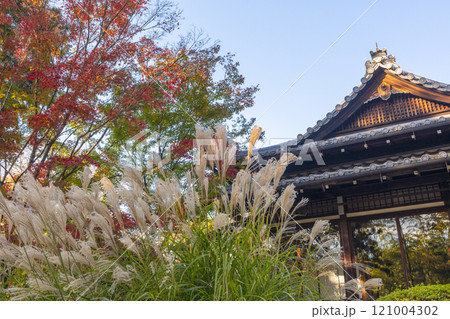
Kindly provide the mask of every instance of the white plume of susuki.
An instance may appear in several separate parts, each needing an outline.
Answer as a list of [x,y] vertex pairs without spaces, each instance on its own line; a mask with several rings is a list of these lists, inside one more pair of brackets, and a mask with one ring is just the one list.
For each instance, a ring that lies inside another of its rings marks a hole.
[[297,158],[296,156],[290,153],[284,153],[280,158],[276,165],[275,173],[274,178],[274,187],[276,188],[278,185],[280,180],[286,169],[288,165],[295,161]]
[[92,171],[86,166],[82,172],[81,175],[82,189],[85,191],[87,191],[89,185],[92,177]]
[[296,194],[295,188],[293,184],[291,184],[286,187],[277,200],[276,204],[275,205],[275,209],[280,211],[280,215],[284,218],[287,218],[284,216],[289,216],[291,209],[295,203],[296,197],[297,192]]
[[315,241],[317,236],[325,231],[329,226],[329,221],[325,220],[319,220],[315,222],[313,228],[312,228],[310,233],[309,236],[308,248],[311,248]]
[[247,169],[250,167],[251,163],[251,158],[253,149],[262,132],[262,128],[258,126],[254,126],[256,127],[253,127],[250,137],[248,150],[247,155]]
[[192,175],[190,171],[189,171],[185,173],[186,183],[186,188],[185,192],[183,196],[184,202],[184,206],[186,209],[188,216],[191,220],[195,219],[197,212],[197,208],[200,207],[199,195],[195,189],[195,184],[193,180]]
[[355,278],[348,281],[344,284],[344,290],[350,292],[351,294],[352,295],[348,298],[351,299],[357,299],[359,298],[364,294],[370,293],[368,292],[372,290],[377,290],[381,288],[383,285],[383,281],[379,278],[372,278],[364,282],[364,281],[359,278]]
[[123,228],[124,226],[121,209],[120,210],[119,199],[115,188],[111,181],[106,177],[101,178],[101,182],[103,186],[106,191],[106,200],[111,207],[114,211],[116,217],[121,227]]
[[57,255],[59,256],[52,256],[48,258],[50,262],[60,266],[62,266],[68,269],[72,268],[73,267],[78,264],[86,265],[90,265],[89,260],[80,253],[76,251],[62,251]]
[[123,269],[119,266],[116,266],[111,277],[118,283],[129,283],[132,279],[131,274],[127,271]]
[[125,245],[126,249],[131,251],[137,255],[139,255],[139,251],[137,247],[135,242],[127,235],[126,235],[120,239],[120,242]]
[[90,222],[91,222],[89,226],[91,233],[95,233],[94,232],[95,227],[97,227],[101,230],[101,234],[107,245],[107,246],[112,248],[116,251],[117,251],[117,247],[115,243],[113,231],[113,225],[110,224],[108,220],[98,213],[92,212],[92,213],[88,215],[88,218]]
[[220,214],[216,215],[213,221],[213,228],[216,230],[222,228],[226,226],[230,223],[230,217],[226,214]]
[[95,267],[96,262],[92,249],[91,245],[87,242],[83,241],[80,241],[79,244],[79,251],[80,253],[86,260],[91,266]]
[[64,291],[67,292],[77,293],[80,294],[84,292],[82,291],[86,291],[92,283],[95,278],[92,277],[88,275],[86,275],[82,277],[76,278],[72,276],[68,276],[68,278],[66,286],[64,287]]

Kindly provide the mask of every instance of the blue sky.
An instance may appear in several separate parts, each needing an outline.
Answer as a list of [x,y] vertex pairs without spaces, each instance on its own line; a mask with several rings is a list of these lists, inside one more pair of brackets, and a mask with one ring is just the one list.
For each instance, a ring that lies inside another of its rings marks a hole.
[[397,1],[379,0],[284,96],[264,112],[300,75],[319,56],[375,1],[307,1],[281,0],[277,1],[255,0],[178,0],[179,7],[183,10],[184,19],[181,23],[181,31],[187,31],[195,27],[203,30],[211,39],[220,41],[223,51],[235,53],[248,84],[259,84],[261,90],[257,93],[254,107],[245,111],[244,116],[258,118],[257,124],[266,131],[267,145],[294,138],[321,119],[348,95],[365,73],[364,62],[370,58],[370,50],[375,50],[375,42],[388,49],[388,54],[394,54],[401,69],[442,82],[450,83],[450,1],[441,0],[417,1]]

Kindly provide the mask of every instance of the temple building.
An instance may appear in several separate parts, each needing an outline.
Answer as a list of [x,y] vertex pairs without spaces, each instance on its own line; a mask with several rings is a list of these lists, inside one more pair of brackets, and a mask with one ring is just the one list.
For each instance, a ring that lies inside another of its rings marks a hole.
[[[288,166],[281,182],[281,187],[293,183],[300,195],[309,199],[309,203],[294,213],[293,227],[309,227],[316,219],[327,219],[338,228],[343,254],[344,265],[356,262],[352,225],[378,219],[391,219],[397,232],[404,278],[407,288],[412,283],[399,220],[406,216],[450,212],[450,162],[450,85],[432,80],[403,70],[397,63],[394,55],[388,55],[386,49],[377,49],[371,55],[371,60],[365,63],[366,71],[359,85],[354,87],[349,95],[313,127],[308,128],[306,133],[298,135],[297,140],[256,150],[261,158],[279,157],[283,152],[289,152],[299,156],[299,161]],[[347,266],[346,279],[355,276],[354,270]]]

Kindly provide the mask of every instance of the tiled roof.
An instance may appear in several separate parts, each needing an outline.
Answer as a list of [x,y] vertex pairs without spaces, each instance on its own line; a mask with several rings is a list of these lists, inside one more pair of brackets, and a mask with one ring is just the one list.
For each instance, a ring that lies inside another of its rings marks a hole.
[[450,123],[450,115],[440,115],[442,116],[401,123],[361,132],[354,133],[331,138],[329,139],[311,142],[298,145],[296,140],[292,140],[281,144],[255,150],[254,153],[257,153],[263,157],[274,156],[279,154],[282,149],[295,153],[301,151],[302,147],[307,147],[311,143],[315,143],[318,149],[321,150],[338,146],[342,146],[359,142],[365,142],[376,138],[387,137],[397,134],[400,132],[411,132],[423,129]]
[[396,64],[395,56],[391,55],[387,55],[386,49],[381,50],[377,48],[376,52],[371,51],[372,61],[366,61],[365,65],[366,67],[366,75],[361,79],[361,83],[353,88],[352,92],[343,99],[345,100],[335,106],[334,111],[328,113],[324,119],[318,121],[316,125],[307,129],[307,133],[298,138],[304,140],[312,133],[318,131],[321,127],[329,122],[333,118],[339,114],[358,94],[372,78],[375,71],[380,68],[384,69],[388,72],[400,77],[417,85],[420,85],[426,88],[433,89],[444,92],[450,92],[450,85],[436,81],[404,71]]
[[442,150],[431,154],[427,153],[418,156],[404,157],[394,161],[392,160],[388,160],[382,163],[372,163],[367,166],[356,166],[346,169],[341,169],[334,171],[329,171],[318,174],[311,174],[307,176],[295,177],[296,178],[282,180],[279,184],[281,186],[287,185],[293,183],[298,184],[315,181],[326,181],[331,179],[359,174],[366,172],[373,173],[382,169],[399,168],[404,166],[422,163],[437,160],[446,160],[450,155],[447,151]]
[[[297,140],[288,141],[288,142],[263,148],[257,150],[261,156],[273,156],[280,153],[280,149],[289,145],[299,144],[305,141],[312,133],[317,132],[320,128],[328,123],[332,119],[338,115],[341,111],[347,107],[352,100],[356,98],[358,94],[372,78],[374,73],[378,69],[384,69],[388,72],[397,76],[414,84],[422,86],[429,89],[434,89],[443,92],[450,92],[450,85],[448,84],[436,81],[402,70],[397,64],[394,55],[388,55],[385,48],[381,49],[377,48],[375,52],[371,51],[372,60],[365,63],[366,68],[366,72],[359,85],[354,87],[351,93],[345,97],[341,103],[336,105],[335,109],[327,114],[324,119],[318,121],[314,127],[309,127],[305,134],[300,134],[297,136]],[[380,132],[385,132],[387,128],[371,130],[368,134],[376,134]],[[331,143],[336,139],[332,139],[322,142],[329,142]],[[354,137],[351,135],[341,137],[343,138]],[[397,125],[394,127],[404,127],[401,125]],[[425,120],[424,124],[426,124],[428,120]]]
[[367,131],[350,134],[315,142],[319,149],[327,148],[325,146],[342,145],[348,142],[362,142],[367,141],[373,138],[386,137],[392,135],[401,131],[411,131],[432,126],[436,124],[449,123],[450,121],[450,115],[444,115],[437,117],[424,119],[393,125]]

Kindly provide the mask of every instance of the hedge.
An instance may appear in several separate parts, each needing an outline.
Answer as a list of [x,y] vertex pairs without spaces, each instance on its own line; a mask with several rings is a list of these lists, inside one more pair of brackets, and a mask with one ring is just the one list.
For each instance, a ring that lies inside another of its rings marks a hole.
[[407,289],[401,290],[397,290],[389,294],[384,296],[377,299],[379,301],[450,301],[450,284],[444,284],[442,285],[435,285],[425,286],[421,285]]

